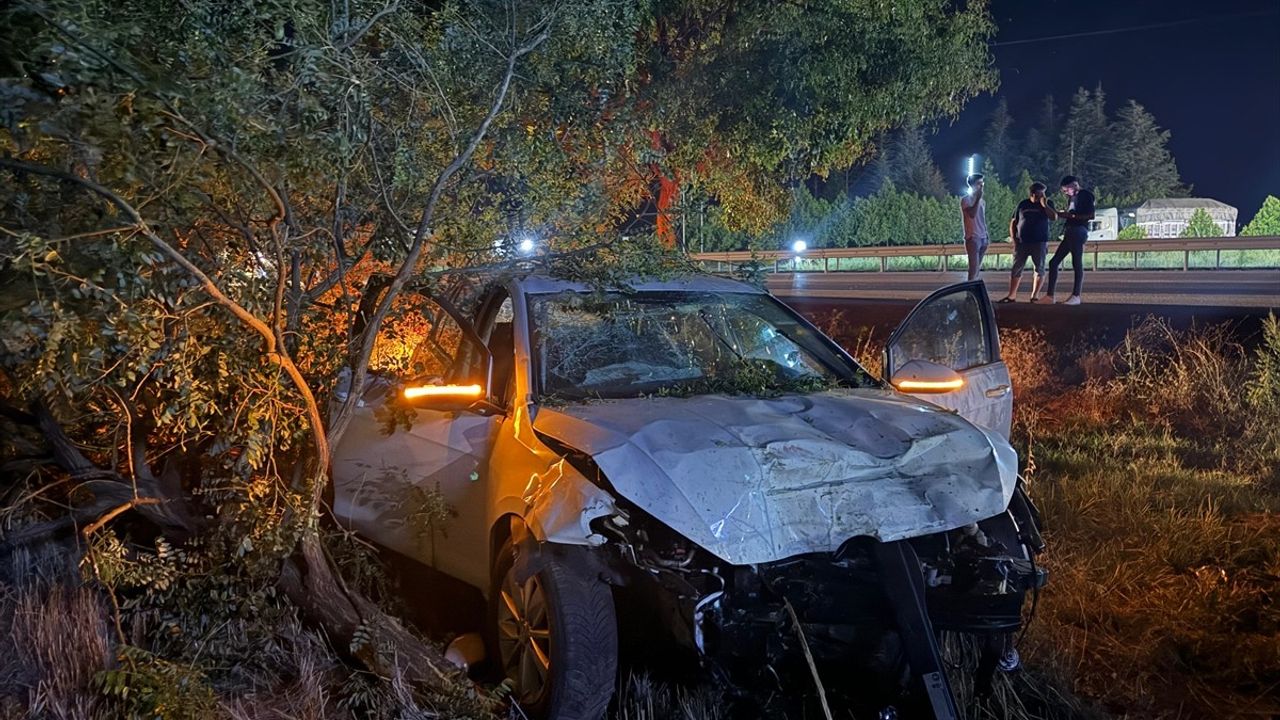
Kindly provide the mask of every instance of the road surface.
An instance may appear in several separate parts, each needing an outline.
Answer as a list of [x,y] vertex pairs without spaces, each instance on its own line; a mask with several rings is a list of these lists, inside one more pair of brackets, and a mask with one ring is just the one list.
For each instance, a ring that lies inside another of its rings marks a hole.
[[[1174,306],[1184,305],[1247,308],[1280,308],[1280,270],[1125,271],[1124,270],[1086,271],[1084,290],[1085,304],[1145,305]],[[920,300],[933,290],[966,279],[963,272],[919,272],[776,273],[768,276],[767,285],[774,294],[785,299],[845,299]],[[1004,297],[1008,287],[1008,271],[987,271],[983,278],[993,299]],[[1071,272],[1065,272],[1060,275],[1057,294],[1060,301],[1071,293]],[[1029,269],[1024,273],[1021,296],[1024,300],[1029,296],[1032,274]]]
[[[1161,318],[1177,329],[1227,324],[1235,338],[1247,347],[1255,346],[1260,339],[1262,321],[1271,310],[1267,308],[1206,305],[1167,305],[1087,303],[1081,306],[1044,305],[1024,303],[994,305],[999,328],[1036,329],[1042,331],[1048,340],[1062,347],[1074,345],[1114,347],[1122,342],[1128,330],[1151,317]],[[871,330],[882,340],[902,321],[923,295],[910,300],[782,297],[783,301],[834,335],[839,342],[853,342],[863,328]]]

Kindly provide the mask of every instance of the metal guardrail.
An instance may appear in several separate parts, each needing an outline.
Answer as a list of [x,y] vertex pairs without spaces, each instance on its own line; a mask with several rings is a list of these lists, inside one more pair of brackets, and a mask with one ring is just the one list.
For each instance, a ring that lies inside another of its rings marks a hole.
[[[690,258],[705,265],[714,263],[714,271],[724,271],[724,265],[734,266],[755,261],[774,272],[797,272],[801,263],[822,262],[821,272],[831,272],[830,260],[837,259],[837,272],[851,272],[839,269],[838,259],[859,258],[879,259],[879,272],[887,272],[887,261],[892,258],[914,257],[919,258],[938,257],[938,271],[949,271],[952,257],[965,258],[964,244],[941,244],[937,245],[816,248],[799,254],[785,250],[767,251],[738,251],[693,253]],[[1089,241],[1084,254],[1092,256],[1092,269],[1097,271],[1099,254],[1125,253],[1133,255],[1133,269],[1138,269],[1138,256],[1143,253],[1162,252],[1183,252],[1182,270],[1189,270],[1191,252],[1215,251],[1215,269],[1221,269],[1221,254],[1223,250],[1280,250],[1280,236],[1259,237],[1183,238]],[[1014,247],[1012,243],[995,241],[988,247],[987,256],[1013,255]],[[963,259],[958,267],[965,266]]]

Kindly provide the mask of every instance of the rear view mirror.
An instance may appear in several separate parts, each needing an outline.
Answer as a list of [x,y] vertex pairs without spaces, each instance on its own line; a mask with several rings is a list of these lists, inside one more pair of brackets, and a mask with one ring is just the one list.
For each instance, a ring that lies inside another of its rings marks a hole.
[[964,378],[954,370],[943,365],[923,360],[916,359],[905,362],[890,379],[891,384],[901,392],[916,394],[932,394],[953,392],[964,387]]

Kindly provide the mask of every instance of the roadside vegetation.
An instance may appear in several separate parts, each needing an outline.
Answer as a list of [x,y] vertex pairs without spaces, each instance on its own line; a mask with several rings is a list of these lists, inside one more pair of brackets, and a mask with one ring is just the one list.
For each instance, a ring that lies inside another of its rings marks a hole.
[[[1119,347],[1052,347],[1038,330],[1005,330],[1001,344],[1016,387],[1014,441],[1025,463],[1024,474],[1045,521],[1050,583],[1040,598],[1022,649],[1027,671],[1006,681],[1002,692],[1014,691],[1016,712],[993,717],[1092,717],[1099,713],[1124,717],[1270,717],[1280,711],[1280,395],[1280,323],[1273,315],[1263,323],[1262,337],[1241,338],[1227,325],[1180,332],[1153,318],[1132,329]],[[835,313],[820,322],[870,368],[878,370],[882,338]]]

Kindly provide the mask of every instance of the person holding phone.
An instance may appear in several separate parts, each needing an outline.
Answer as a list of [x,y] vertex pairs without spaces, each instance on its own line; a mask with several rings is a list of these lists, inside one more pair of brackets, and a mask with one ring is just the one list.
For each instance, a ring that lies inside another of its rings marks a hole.
[[1088,224],[1095,216],[1095,201],[1093,193],[1081,187],[1079,180],[1075,176],[1069,175],[1061,179],[1061,191],[1069,197],[1068,208],[1059,214],[1065,221],[1064,237],[1049,263],[1048,283],[1046,301],[1052,303],[1060,265],[1069,253],[1073,264],[1073,293],[1061,304],[1068,305],[1078,305],[1082,303],[1081,296],[1084,272],[1083,265],[1083,253],[1088,236]]
[[1008,293],[999,303],[1015,302],[1026,260],[1031,259],[1035,271],[1032,287],[1030,302],[1039,302],[1038,295],[1044,279],[1050,222],[1059,216],[1047,197],[1045,184],[1036,181],[1030,186],[1028,197],[1020,202],[1010,220],[1009,232],[1015,248]]

